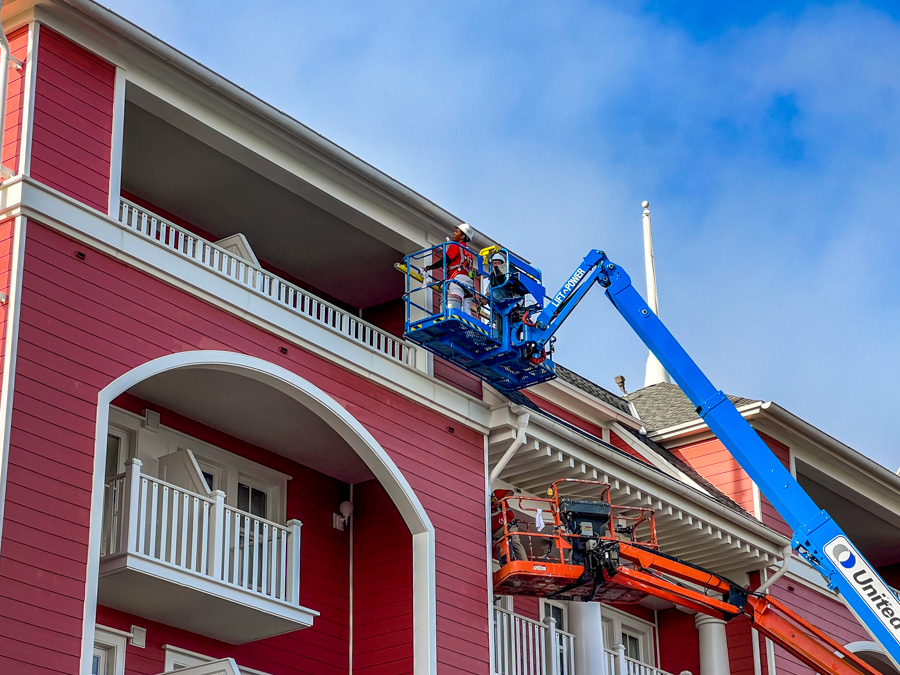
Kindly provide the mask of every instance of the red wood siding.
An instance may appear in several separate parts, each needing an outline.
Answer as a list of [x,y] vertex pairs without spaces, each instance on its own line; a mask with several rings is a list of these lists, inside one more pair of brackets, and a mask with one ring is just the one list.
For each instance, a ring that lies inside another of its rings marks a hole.
[[[771,591],[771,594],[805,619],[840,643],[845,645],[851,642],[871,640],[842,602],[835,600],[790,579],[783,578],[776,583]],[[780,647],[775,646],[775,664],[778,675],[812,675],[813,671],[798,661]]]
[[750,513],[755,513],[753,487],[752,481],[717,438],[713,438],[686,444],[672,449],[677,456],[692,466],[697,472]]
[[658,612],[658,630],[660,654],[660,667],[670,673],[679,673],[685,669],[693,673],[699,673],[699,639],[693,616],[675,609],[671,609]]
[[[368,429],[396,463],[419,496],[435,528],[437,603],[437,657],[441,673],[485,673],[489,667],[483,436],[397,394],[292,345],[282,356],[283,340],[91,249],[83,262],[72,253],[86,248],[31,220],[28,229],[15,401],[13,413],[3,556],[0,560],[0,616],[10,620],[0,621],[0,673],[30,663],[46,672],[72,673],[77,669],[89,517],[93,439],[98,391],[116,377],[153,358],[184,350],[215,349],[235,351],[272,361],[300,375],[328,393]],[[10,540],[28,549],[17,552]],[[331,503],[324,516],[330,523]]]
[[[761,519],[764,524],[783,535],[788,537],[792,536],[793,530],[787,524],[781,516],[762,493],[760,497],[761,515]],[[790,471],[790,452],[788,446],[785,445],[765,434],[758,432],[760,436],[788,471]]]
[[[4,130],[2,154],[2,164],[17,173],[21,148],[22,126],[24,111],[25,66],[18,70],[11,67],[8,72],[7,108],[4,123]],[[29,31],[28,26],[24,26],[7,35],[11,55],[25,63],[27,54],[29,38]]]
[[476,376],[463,370],[439,357],[435,356],[433,363],[433,372],[435,379],[450,385],[481,400],[483,394],[482,381]]
[[610,443],[618,449],[646,463],[648,463],[646,459],[639,453],[632,448],[617,434],[613,431],[610,431]]
[[541,621],[540,606],[540,601],[537,597],[523,596],[514,596],[513,601],[513,611],[518,614],[527,618],[537,621]]
[[730,675],[754,675],[753,650],[750,621],[747,617],[741,616],[729,621],[726,625],[726,635],[728,647]]
[[[397,337],[402,337],[404,332],[406,312],[405,303],[401,297],[363,310],[362,309],[361,318],[366,321]],[[481,398],[480,380],[477,397]]]
[[381,484],[373,480],[354,486],[353,621],[353,673],[364,675],[404,675],[413,673],[413,629],[412,536]]
[[[240,456],[290,475],[286,507],[286,520],[295,518],[302,521],[300,605],[320,611],[312,628],[263,641],[267,648],[261,650],[258,644],[234,646],[197,636],[178,635],[178,641],[170,644],[218,658],[233,656],[239,663],[268,672],[343,673],[349,654],[349,533],[336,530],[331,525],[331,515],[336,505],[349,498],[349,485],[281,456],[258,447],[154,404],[125,393],[114,401],[114,405],[138,414],[147,407],[159,411],[162,424]],[[161,660],[154,673],[163,670]],[[131,617],[131,623],[139,622],[137,617]]]
[[108,209],[113,108],[115,81],[115,67],[45,26],[41,26],[38,41],[31,165],[30,174],[35,179],[105,213]]

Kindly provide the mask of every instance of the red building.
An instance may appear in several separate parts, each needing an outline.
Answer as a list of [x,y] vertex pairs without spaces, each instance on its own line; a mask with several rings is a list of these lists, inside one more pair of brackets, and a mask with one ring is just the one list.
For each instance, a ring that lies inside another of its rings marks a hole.
[[[654,509],[662,550],[750,585],[779,565],[787,537],[778,517],[672,391],[649,388],[627,401],[562,368],[560,378],[526,393],[505,397],[403,340],[402,278],[392,267],[403,255],[440,242],[459,221],[452,214],[91,0],[16,0],[3,4],[2,20],[12,53],[2,146],[0,359],[0,672],[152,675],[184,668],[187,674],[472,673],[719,673],[722,649],[732,673],[802,673],[739,618],[726,624],[688,614],[650,597],[622,606],[493,597],[488,493],[504,486],[525,497],[539,495],[556,479],[574,477],[608,482],[614,503]],[[900,556],[895,544],[900,502],[899,480],[773,404],[744,400],[746,414],[802,481],[837,517],[889,579]],[[876,659],[877,649],[836,600],[796,560],[776,591],[808,615],[823,617],[839,640]],[[857,528],[862,513],[873,524]]]

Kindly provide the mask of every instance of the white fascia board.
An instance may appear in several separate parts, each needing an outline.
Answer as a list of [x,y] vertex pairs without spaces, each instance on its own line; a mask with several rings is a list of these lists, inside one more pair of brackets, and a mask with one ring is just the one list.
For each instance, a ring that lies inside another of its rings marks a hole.
[[20,177],[4,183],[0,190],[0,217],[19,214],[32,218],[67,235],[231,313],[261,328],[370,380],[387,389],[398,393],[480,433],[488,433],[491,412],[484,403],[409,366],[396,362],[308,320],[273,301],[190,260],[181,257],[154,241],[134,233],[107,216],[29,178]]
[[[869,481],[874,480],[888,488],[891,493],[896,494],[900,493],[900,477],[896,474],[790,412],[776,403],[769,401],[760,406],[763,412],[784,423],[810,441],[819,449],[825,450],[844,464],[863,475]],[[800,460],[804,459],[803,447],[802,443],[792,444],[792,451],[797,450]]]
[[584,463],[624,482],[687,513],[695,515],[700,519],[720,529],[734,533],[742,539],[775,557],[779,557],[787,539],[748,515],[742,515],[715,501],[705,493],[694,488],[635,459],[595,443],[540,415],[532,415],[528,428],[529,437],[558,449]]
[[589,394],[560,378],[556,378],[533,388],[534,393],[553,403],[569,409],[575,414],[589,421],[594,417],[602,423],[616,421],[637,431],[644,425],[640,420]]
[[658,455],[655,450],[641,443],[631,435],[627,429],[617,422],[613,422],[611,426],[616,431],[618,436],[633,450],[641,455],[660,470],[675,477],[693,487],[700,492],[707,493],[707,490],[697,483],[689,476],[681,471],[672,464]]
[[[272,138],[271,149],[262,155],[287,167],[295,167],[298,154],[304,156],[304,163],[314,161],[322,167],[331,177],[331,187],[349,198],[352,193],[365,195],[373,208],[375,200],[380,203],[374,220],[407,227],[410,220],[418,225],[408,238],[412,241],[425,240],[428,234],[443,238],[461,219],[279,110],[275,108],[110,10],[90,0],[56,0],[47,4],[38,4],[31,0],[28,4],[37,4],[34,15],[42,22],[53,27],[114,64],[128,69],[128,79],[166,100],[176,101],[176,106],[192,113],[205,123],[211,121],[211,111],[226,113],[232,118],[231,129],[239,134],[232,137],[242,142],[249,138]],[[173,86],[162,86],[163,81]]]

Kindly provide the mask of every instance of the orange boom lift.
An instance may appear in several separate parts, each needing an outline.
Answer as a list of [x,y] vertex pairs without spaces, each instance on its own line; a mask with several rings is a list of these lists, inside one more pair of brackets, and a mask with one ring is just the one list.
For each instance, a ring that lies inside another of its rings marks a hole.
[[[712,572],[661,553],[658,549],[654,514],[651,509],[613,505],[609,499],[610,485],[594,481],[566,479],[554,482],[545,499],[514,496],[505,497],[498,502],[502,533],[493,544],[501,566],[494,574],[494,593],[583,601],[600,600],[619,603],[636,602],[646,595],[658,597],[689,609],[727,621],[742,614],[749,618],[754,628],[819,673],[835,675],[880,675],[877,671],[769,595],[754,592]],[[586,483],[600,487],[600,499],[582,499],[560,496],[560,487],[566,483]],[[530,523],[509,519],[512,505],[520,512],[534,512],[538,523],[548,514],[541,532]],[[525,550],[525,559],[516,559],[516,549]]]

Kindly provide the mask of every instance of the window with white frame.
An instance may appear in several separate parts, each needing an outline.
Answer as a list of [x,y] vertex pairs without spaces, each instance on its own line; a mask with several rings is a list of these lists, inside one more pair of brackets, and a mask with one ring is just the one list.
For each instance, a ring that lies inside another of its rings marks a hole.
[[623,645],[625,656],[643,664],[654,666],[656,661],[655,644],[655,626],[651,623],[604,605],[602,609],[602,617],[604,644],[606,649],[613,650],[617,644]]
[[209,491],[218,490],[224,491],[226,505],[270,521],[284,524],[288,475],[163,425],[155,432],[142,427],[143,417],[111,406],[107,446],[107,472],[121,473],[124,469],[125,460],[131,456],[137,457],[143,462],[142,471],[171,483],[171,477],[163,474],[185,463],[168,461],[176,455],[189,453],[191,462],[195,462],[198,476],[193,482],[201,481]]
[[131,451],[131,442],[132,434],[127,430],[111,426],[108,430],[107,435],[107,445],[105,475],[107,479],[122,473],[125,471],[125,463],[129,456]]
[[540,608],[542,618],[551,617],[556,620],[556,629],[564,632],[568,632],[567,612],[567,607],[564,602],[541,599]]
[[[176,671],[205,664],[214,661],[214,658],[195,652],[170,645],[164,645],[165,657],[165,672]],[[238,665],[238,669],[241,675],[269,675],[268,673],[243,666]]]
[[124,675],[128,633],[98,625],[95,628],[94,647],[91,666],[91,675]]

